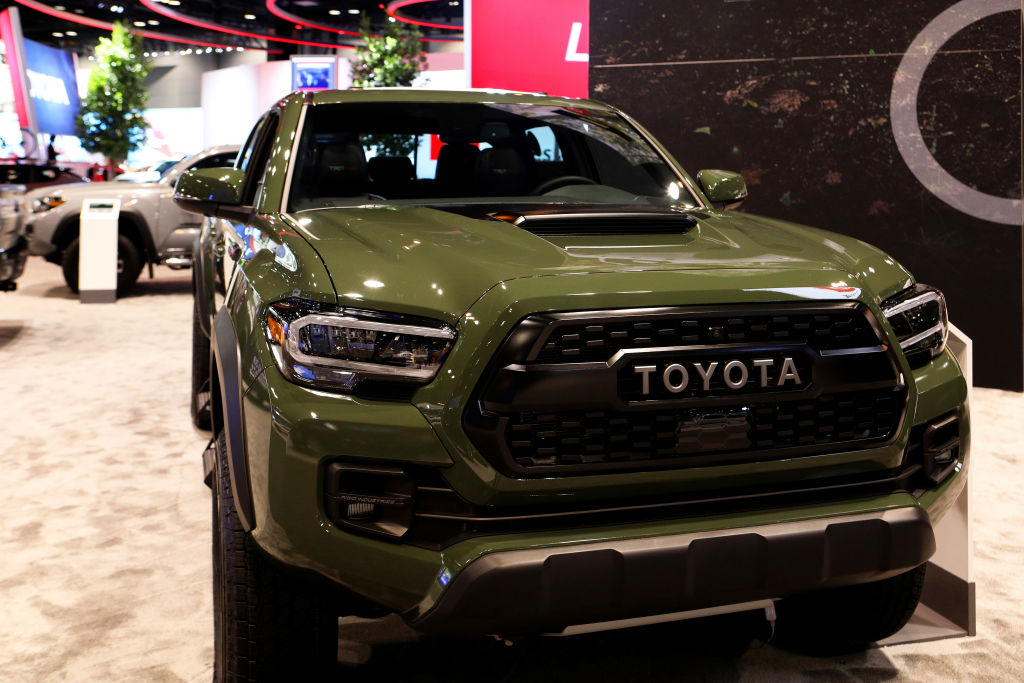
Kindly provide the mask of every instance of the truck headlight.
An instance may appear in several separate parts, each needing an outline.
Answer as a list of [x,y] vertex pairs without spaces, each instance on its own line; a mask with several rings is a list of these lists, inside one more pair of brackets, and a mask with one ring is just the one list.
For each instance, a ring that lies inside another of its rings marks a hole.
[[425,384],[431,381],[449,353],[456,336],[455,331],[440,321],[380,312],[345,308],[339,310],[323,305],[291,299],[271,305],[266,318],[266,333],[279,368],[285,377],[297,383],[338,391],[351,391],[363,380],[379,380]]
[[912,367],[919,367],[942,352],[945,348],[948,335],[948,319],[945,298],[938,289],[926,285],[918,284],[883,302],[882,309],[884,315],[892,327],[909,362]]
[[33,213],[41,213],[58,207],[67,201],[59,194],[53,194],[38,198],[33,201],[32,210]]

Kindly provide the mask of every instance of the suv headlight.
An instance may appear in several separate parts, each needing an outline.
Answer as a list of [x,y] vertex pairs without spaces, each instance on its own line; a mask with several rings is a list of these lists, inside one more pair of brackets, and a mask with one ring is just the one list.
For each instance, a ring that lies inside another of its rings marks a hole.
[[455,330],[439,321],[381,312],[345,308],[339,309],[315,303],[290,299],[270,305],[266,319],[266,334],[279,368],[284,376],[294,382],[331,390],[350,392],[364,379],[425,384],[432,380],[447,356],[456,338]]
[[945,348],[948,335],[948,319],[945,298],[938,289],[925,285],[917,284],[882,303],[882,312],[892,327],[909,362],[912,367],[919,367],[942,352]]
[[67,201],[60,194],[51,194],[38,198],[33,201],[32,210],[33,213],[41,213],[58,207]]

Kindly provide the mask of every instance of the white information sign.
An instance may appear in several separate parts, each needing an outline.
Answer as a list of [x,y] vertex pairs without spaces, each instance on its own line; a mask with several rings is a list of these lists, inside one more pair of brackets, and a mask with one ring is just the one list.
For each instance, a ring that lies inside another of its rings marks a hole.
[[81,303],[112,303],[116,300],[118,222],[120,199],[86,199],[81,214],[79,249],[79,290]]

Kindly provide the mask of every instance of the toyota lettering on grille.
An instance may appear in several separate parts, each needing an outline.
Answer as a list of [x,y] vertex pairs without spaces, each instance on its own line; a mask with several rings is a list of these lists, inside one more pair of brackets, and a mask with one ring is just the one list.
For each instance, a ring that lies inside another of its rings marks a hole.
[[708,393],[718,378],[727,389],[737,391],[743,389],[751,383],[762,389],[797,387],[803,385],[804,381],[792,357],[787,356],[779,358],[754,358],[747,360],[733,359],[729,360],[676,362],[665,364],[635,365],[632,372],[641,376],[641,394],[649,397],[652,393],[653,383],[660,382],[664,389],[673,394],[678,394],[691,387]]

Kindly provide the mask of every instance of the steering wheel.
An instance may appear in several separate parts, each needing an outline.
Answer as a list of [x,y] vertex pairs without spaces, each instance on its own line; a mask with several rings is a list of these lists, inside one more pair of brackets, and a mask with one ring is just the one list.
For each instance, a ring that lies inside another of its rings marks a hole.
[[532,190],[530,194],[536,195],[540,195],[563,186],[575,184],[586,184],[595,185],[599,184],[594,180],[587,177],[576,175],[566,175],[553,178],[543,182]]

